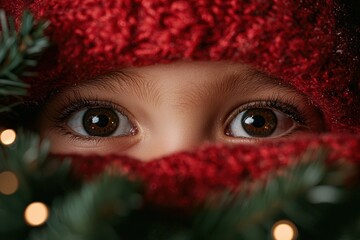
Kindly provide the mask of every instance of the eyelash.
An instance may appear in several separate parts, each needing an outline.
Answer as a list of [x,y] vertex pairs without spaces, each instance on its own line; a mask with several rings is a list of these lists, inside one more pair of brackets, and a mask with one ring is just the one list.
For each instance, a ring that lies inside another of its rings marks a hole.
[[72,114],[75,112],[87,107],[103,107],[115,109],[122,113],[122,112],[117,105],[116,105],[111,101],[104,101],[96,99],[92,100],[85,98],[81,98],[73,100],[69,100],[63,105],[67,106],[58,110],[57,115],[54,119],[57,123],[63,122],[65,120]]
[[299,124],[303,125],[307,125],[308,123],[307,118],[303,115],[305,115],[304,111],[296,107],[295,106],[294,102],[290,100],[282,100],[277,97],[270,99],[266,100],[250,101],[243,104],[236,110],[232,110],[233,114],[231,115],[236,115],[242,112],[243,111],[253,108],[272,108],[280,111],[287,115]]
[[[80,136],[75,134],[71,131],[66,128],[65,124],[66,120],[75,112],[87,107],[104,107],[108,108],[115,109],[128,117],[130,122],[133,124],[131,117],[122,109],[111,100],[100,100],[97,98],[89,98],[82,96],[74,96],[73,99],[68,98],[64,100],[62,104],[63,108],[58,109],[53,119],[54,127],[62,130],[61,132],[65,135],[77,140],[100,141],[100,138],[88,136],[89,137]],[[237,105],[238,106],[236,110],[232,110],[227,116],[224,126],[225,132],[233,117],[245,110],[252,108],[272,108],[278,110],[282,112],[294,120],[299,126],[303,128],[310,124],[310,120],[309,116],[306,116],[306,110],[296,107],[295,106],[297,101],[290,99],[285,100],[280,98],[280,96],[272,96],[265,100],[249,101],[245,103]],[[288,134],[292,134],[300,129],[296,128]]]
[[296,107],[296,102],[298,101],[292,99],[288,99],[284,100],[282,96],[273,95],[275,96],[271,96],[265,100],[254,100],[246,102],[245,103],[236,105],[237,107],[231,111],[227,116],[228,116],[225,121],[223,129],[225,129],[225,132],[228,131],[229,125],[233,118],[243,111],[253,108],[270,108],[275,109],[282,112],[292,119],[292,120],[296,122],[298,126],[291,131],[281,137],[289,136],[302,129],[310,128],[308,127],[311,123],[311,116],[307,116],[310,115],[306,113],[306,109],[302,109],[301,107]]
[[75,95],[73,99],[68,98],[61,103],[61,105],[66,107],[61,108],[57,110],[55,115],[52,119],[55,128],[60,129],[62,134],[68,136],[72,139],[76,140],[89,141],[97,141],[95,142],[103,141],[107,139],[112,138],[110,137],[101,139],[97,137],[89,136],[81,136],[76,134],[72,131],[68,130],[65,123],[71,115],[80,110],[87,107],[91,108],[98,107],[102,107],[114,109],[128,117],[130,122],[134,125],[128,113],[127,113],[117,105],[111,100],[100,100],[96,97],[91,99],[83,96],[79,96]]

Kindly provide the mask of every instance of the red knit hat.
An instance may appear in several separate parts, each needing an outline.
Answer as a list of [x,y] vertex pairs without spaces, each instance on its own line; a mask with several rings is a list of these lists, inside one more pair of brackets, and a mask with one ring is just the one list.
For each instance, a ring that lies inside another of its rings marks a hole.
[[[18,19],[23,9],[28,7],[38,18],[50,20],[51,24],[47,32],[54,45],[48,53],[39,78],[26,80],[32,84],[32,94],[35,98],[55,88],[59,88],[85,80],[118,68],[129,66],[141,66],[159,63],[168,63],[180,60],[207,60],[211,61],[226,60],[245,63],[292,86],[305,95],[322,111],[328,131],[335,133],[339,132],[360,133],[360,104],[359,87],[360,67],[355,39],[340,20],[343,16],[343,8],[334,0],[182,0],[32,0],[18,0],[0,4]],[[288,162],[290,157],[306,149],[309,145],[313,147],[325,142],[341,153],[354,153],[353,159],[360,161],[359,152],[359,137],[324,137],[311,140],[307,139],[287,144],[281,155],[279,148],[280,144],[265,143],[263,152],[248,159],[253,159],[250,165],[244,165],[243,155],[256,148],[240,146],[231,151],[225,147],[203,150],[201,158],[196,154],[172,157],[149,164],[166,166],[171,170],[153,175],[152,182],[160,183],[172,178],[179,166],[174,166],[174,159],[181,163],[195,166],[197,162],[193,159],[207,158],[211,162],[222,158],[224,166],[236,172],[232,180],[226,178],[221,181],[211,178],[211,174],[203,177],[203,186],[210,178],[224,187],[243,178],[243,172],[254,172],[269,171]],[[103,169],[107,161],[94,161],[80,168],[87,172],[91,172],[90,168]],[[258,156],[264,159],[260,165],[252,165]],[[189,188],[194,186],[194,172],[192,180],[186,180]],[[350,143],[339,151],[342,140]],[[160,169],[156,167],[138,171],[149,172],[149,169]],[[208,190],[214,187],[211,183],[205,188]],[[224,178],[230,172],[224,170]],[[259,167],[262,171],[254,171]],[[107,160],[116,158],[106,157]]]
[[52,62],[48,64],[48,54],[46,69],[52,69],[42,76],[42,80],[32,78],[34,94],[43,96],[44,91],[88,79],[111,69],[127,66],[139,66],[157,63],[166,63],[178,60],[225,60],[240,61],[251,65],[292,85],[307,96],[322,110],[329,130],[335,132],[342,131],[359,132],[360,119],[359,102],[359,68],[358,57],[351,49],[351,37],[338,19],[344,13],[334,0],[275,1],[213,0],[185,0],[181,1],[159,0],[144,1],[138,0],[42,0],[24,1],[9,1],[5,7],[19,18],[23,8],[28,6],[37,17],[50,20],[51,24],[48,33],[55,46],[51,55]]
[[115,68],[173,62],[177,60],[228,60],[247,63],[266,73],[289,83],[306,95],[322,110],[328,129],[334,132],[344,131],[359,132],[360,118],[360,103],[359,88],[360,66],[358,57],[351,47],[351,37],[338,19],[343,13],[339,5],[333,0],[276,1],[272,0],[263,1],[259,0],[248,1],[242,0],[185,0],[181,1],[163,0],[142,1],[138,0],[42,0],[24,1],[11,1],[4,6],[19,18],[23,7],[29,7],[37,17],[50,20],[51,24],[48,33],[54,45],[53,51],[47,56],[45,68],[50,70],[42,75],[41,81],[34,79],[29,80],[33,85],[33,95],[44,96],[44,91],[85,80]]

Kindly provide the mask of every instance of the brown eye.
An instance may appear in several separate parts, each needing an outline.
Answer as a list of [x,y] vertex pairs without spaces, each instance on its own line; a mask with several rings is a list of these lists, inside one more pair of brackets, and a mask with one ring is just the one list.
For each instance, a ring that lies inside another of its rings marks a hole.
[[267,137],[271,135],[274,131],[276,127],[277,123],[277,119],[275,115],[272,110],[268,109],[250,109],[246,111],[245,112],[241,119],[241,123],[243,128],[247,134],[251,136],[258,137]]
[[285,134],[287,132],[293,127],[295,123],[293,119],[285,114],[277,110],[266,108],[253,108],[241,112],[236,115],[230,123],[227,129],[226,134],[233,137],[258,138],[273,137]]
[[88,109],[85,113],[83,117],[83,125],[85,130],[89,135],[94,136],[101,136],[103,137],[112,135],[116,130],[119,124],[119,118],[116,113],[112,109],[104,108],[95,108],[93,109]]
[[110,137],[108,136],[122,136],[131,135],[133,131],[133,126],[125,115],[111,108],[95,107],[93,108],[86,108],[74,113],[69,119],[67,123],[68,127],[72,130],[80,135],[85,136]]

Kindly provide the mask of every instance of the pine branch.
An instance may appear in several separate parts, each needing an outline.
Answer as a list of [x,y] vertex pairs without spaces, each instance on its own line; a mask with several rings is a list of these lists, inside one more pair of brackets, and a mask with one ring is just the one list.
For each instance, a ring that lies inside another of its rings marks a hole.
[[[340,239],[341,235],[348,236],[352,239],[360,234],[360,207],[358,203],[360,199],[359,188],[346,188],[344,175],[349,174],[340,167],[336,168],[333,173],[325,164],[326,155],[322,150],[315,154],[306,154],[303,159],[283,176],[275,177],[265,187],[258,190],[249,197],[245,190],[236,195],[226,194],[217,202],[220,206],[206,209],[195,218],[192,239],[271,239],[271,229],[274,223],[281,219],[288,219],[296,224],[299,230],[300,239]],[[320,189],[326,189],[334,194],[323,195]],[[331,225],[335,226],[330,231],[327,227]]]
[[[29,85],[20,80],[20,76],[34,76],[34,73],[28,70],[38,65],[36,60],[49,44],[48,38],[44,36],[44,31],[48,25],[48,22],[36,22],[30,12],[24,12],[21,26],[18,32],[16,31],[14,22],[11,17],[7,18],[4,11],[0,9],[0,22],[1,26],[0,45],[0,102],[5,102],[7,97],[13,97],[20,98],[26,95]],[[0,105],[0,112],[9,111],[15,104],[4,106]]]
[[[70,177],[70,166],[68,161],[49,158],[50,142],[41,139],[38,135],[27,132],[18,131],[16,142],[10,146],[0,148],[0,172],[9,171],[15,174],[19,182],[19,187],[16,192],[10,195],[3,195],[0,187],[0,239],[36,239],[72,239],[72,236],[76,236],[80,239],[98,239],[102,237],[106,239],[118,239],[117,234],[113,225],[119,224],[135,209],[141,205],[141,197],[138,193],[139,184],[120,176],[110,176],[106,174],[94,182],[81,184],[77,180]],[[49,219],[46,226],[40,229],[30,227],[26,223],[23,216],[27,206],[34,201],[39,201],[46,204],[51,210]]]
[[127,218],[131,211],[140,207],[141,201],[141,197],[137,192],[137,184],[130,182],[123,177],[117,176],[111,176],[105,175],[96,181],[89,184],[85,184],[80,191],[68,194],[64,200],[55,202],[50,220],[48,222],[48,227],[39,232],[32,235],[31,240],[45,240],[50,239],[54,240],[71,239],[74,235],[78,240],[105,239],[120,239],[113,225],[120,224],[123,220]]

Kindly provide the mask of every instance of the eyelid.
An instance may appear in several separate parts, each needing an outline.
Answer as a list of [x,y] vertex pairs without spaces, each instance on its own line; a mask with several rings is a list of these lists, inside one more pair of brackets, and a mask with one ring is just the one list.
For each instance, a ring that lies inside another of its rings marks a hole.
[[231,120],[235,116],[241,112],[247,110],[251,108],[270,108],[275,109],[282,112],[287,115],[299,124],[304,125],[306,125],[307,121],[303,113],[296,107],[294,105],[292,102],[284,100],[280,100],[276,98],[277,99],[250,101],[241,105],[237,107],[228,114],[229,117],[225,120],[225,125],[227,125],[230,119]]
[[254,101],[250,101],[239,106],[232,110],[227,116],[228,116],[225,120],[223,130],[224,128],[224,132],[228,131],[228,127],[235,117],[243,111],[253,108],[265,108],[274,109],[279,111],[283,113],[292,119],[298,126],[296,127],[308,128],[308,122],[306,118],[304,113],[294,106],[294,104],[288,100],[280,100],[276,98],[275,99],[263,100]]
[[[114,103],[113,101],[109,100],[99,100],[98,98],[90,99],[81,97],[75,97],[75,99],[67,99],[66,103],[62,104],[65,106],[57,110],[55,115],[52,119],[55,125],[55,127],[59,127],[67,131],[67,133],[75,136],[82,139],[95,139],[100,138],[95,136],[81,136],[68,129],[66,122],[74,113],[81,110],[85,108],[104,107],[113,109],[126,116],[130,123],[134,128],[138,129],[138,125],[131,113],[123,107]],[[112,138],[111,136],[107,138]],[[127,136],[122,136],[125,137]]]

